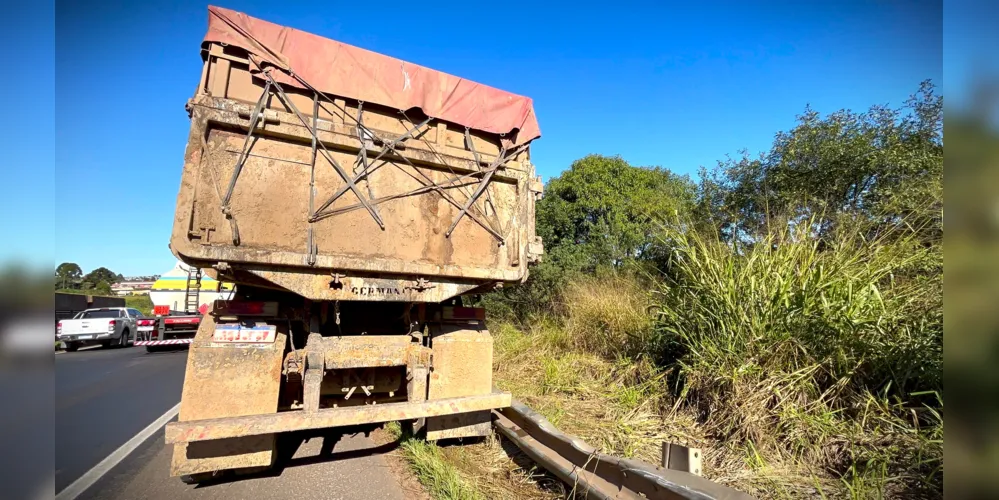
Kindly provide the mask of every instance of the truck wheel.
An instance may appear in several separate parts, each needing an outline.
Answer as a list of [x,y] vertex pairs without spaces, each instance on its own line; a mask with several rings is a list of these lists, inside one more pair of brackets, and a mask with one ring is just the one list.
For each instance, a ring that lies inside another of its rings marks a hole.
[[66,342],[65,345],[65,350],[68,352],[76,352],[79,348],[79,344],[72,342]]
[[119,338],[119,341],[117,347],[121,348],[125,348],[129,346],[128,341],[129,332],[128,330],[124,330]]

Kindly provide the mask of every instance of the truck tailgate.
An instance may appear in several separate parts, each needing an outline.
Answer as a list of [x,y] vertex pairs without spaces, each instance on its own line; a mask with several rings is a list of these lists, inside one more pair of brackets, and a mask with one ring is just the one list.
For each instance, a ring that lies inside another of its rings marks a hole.
[[84,334],[101,334],[108,333],[109,329],[109,324],[115,320],[106,318],[98,318],[94,319],[61,320],[62,329],[60,333],[73,335]]

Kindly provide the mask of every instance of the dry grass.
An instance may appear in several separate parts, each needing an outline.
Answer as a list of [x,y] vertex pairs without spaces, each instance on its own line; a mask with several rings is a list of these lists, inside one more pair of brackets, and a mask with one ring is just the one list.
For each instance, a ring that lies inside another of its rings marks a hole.
[[608,359],[623,357],[632,357],[641,352],[651,341],[654,334],[652,317],[647,312],[649,304],[646,292],[635,279],[617,276],[599,277],[582,277],[571,282],[563,293],[567,313],[564,330],[567,342],[579,352],[592,352]]
[[586,350],[566,349],[567,330],[554,324],[543,324],[526,334],[505,323],[494,331],[495,345],[494,375],[497,385],[543,415],[562,430],[581,437],[592,445],[612,454],[638,458],[655,463],[659,461],[661,441],[683,442],[690,440],[681,426],[665,426],[660,411],[664,376],[646,362],[612,361]]
[[[782,240],[737,254],[710,241],[674,241],[678,254],[667,285],[644,287],[632,278],[583,278],[562,290],[564,317],[541,319],[522,329],[503,322],[493,324],[495,384],[548,418],[555,425],[607,453],[658,463],[663,440],[703,449],[704,476],[761,498],[936,498],[942,493],[943,400],[932,391],[940,377],[942,318],[935,286],[905,277],[916,259],[910,249],[865,246],[869,242],[845,240],[843,248],[821,251],[807,239],[781,236]],[[465,447],[439,448],[434,460],[442,460],[486,498],[548,498],[562,494],[547,477],[530,473],[530,465],[513,460],[496,440]],[[437,498],[471,498],[447,493]]]
[[513,445],[500,441],[498,437],[491,436],[483,440],[440,445],[401,434],[398,425],[393,423],[388,426],[389,432],[400,439],[402,455],[407,460],[421,484],[435,499],[466,500],[505,498],[548,500],[565,497],[563,485],[557,480],[538,469]]

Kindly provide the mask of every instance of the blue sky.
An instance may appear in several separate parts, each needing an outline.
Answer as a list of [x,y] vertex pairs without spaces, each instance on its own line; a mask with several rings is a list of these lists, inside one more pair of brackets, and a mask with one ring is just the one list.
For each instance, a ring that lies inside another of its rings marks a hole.
[[54,5],[51,1],[17,2],[5,6],[0,22],[0,42],[5,48],[5,65],[8,69],[5,88],[9,90],[3,107],[5,119],[0,120],[0,135],[3,152],[0,156],[6,188],[0,199],[0,211],[3,215],[2,232],[0,239],[0,267],[13,261],[50,271],[53,256],[54,172],[54,56],[55,44],[53,34]]
[[[590,153],[619,154],[635,165],[660,165],[678,173],[696,175],[696,170],[747,148],[752,154],[767,149],[775,132],[788,129],[807,104],[824,113],[844,108],[865,109],[874,104],[901,105],[923,79],[942,80],[942,8],[939,2],[803,2],[777,2],[749,7],[746,2],[690,3],[588,2],[518,4],[380,3],[342,2],[234,0],[219,5],[532,97],[543,134],[533,147],[533,159],[545,181],[569,166],[572,161]],[[102,265],[125,275],[163,273],[175,262],[167,247],[189,124],[184,108],[200,77],[199,46],[207,25],[207,3],[185,1],[117,2],[98,7],[81,2],[56,7],[55,76],[55,262],[75,261],[86,271]]]

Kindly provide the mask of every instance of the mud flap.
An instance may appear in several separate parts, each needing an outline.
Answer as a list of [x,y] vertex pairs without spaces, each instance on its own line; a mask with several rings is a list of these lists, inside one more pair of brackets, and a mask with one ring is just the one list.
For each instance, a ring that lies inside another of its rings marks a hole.
[[[214,317],[205,314],[189,351],[178,421],[183,421],[271,413],[276,413],[281,383],[281,372],[286,336],[280,329],[274,344],[252,345],[212,345],[211,338],[215,328]],[[170,474],[176,476],[224,470],[271,466],[275,458],[276,435],[265,435],[175,444]]]
[[[492,337],[483,325],[469,324],[441,324],[431,328],[433,364],[429,383],[428,400],[436,399],[490,394],[492,390]],[[427,440],[485,436],[491,433],[490,411],[479,411],[428,418],[426,424]]]

